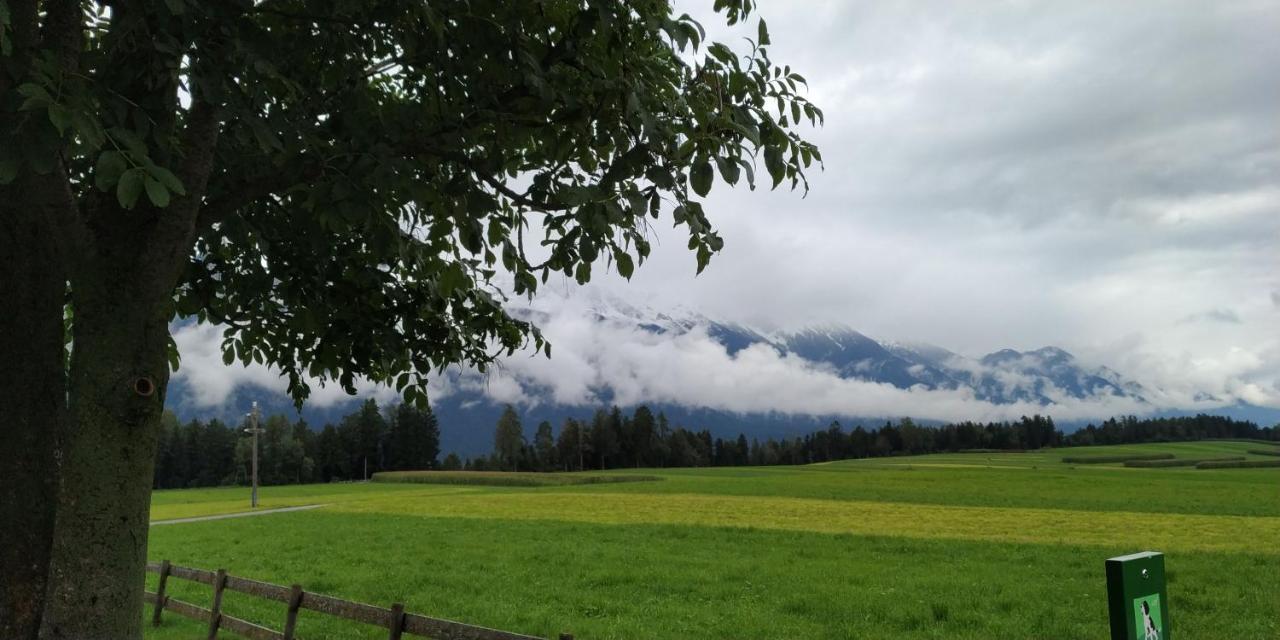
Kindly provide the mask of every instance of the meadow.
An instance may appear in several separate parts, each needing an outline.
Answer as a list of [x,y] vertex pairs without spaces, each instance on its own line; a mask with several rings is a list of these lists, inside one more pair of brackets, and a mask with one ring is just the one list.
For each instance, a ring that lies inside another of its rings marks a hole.
[[[261,508],[323,504],[319,509],[152,527],[148,556],[188,566],[225,569],[234,574],[385,606],[397,600],[414,612],[536,635],[570,632],[580,638],[1105,638],[1107,631],[1103,560],[1147,548],[1165,552],[1174,633],[1183,638],[1280,638],[1280,468],[1125,467],[1123,462],[1074,464],[1063,457],[1173,455],[1176,459],[1259,458],[1257,442],[1208,441],[1005,453],[967,453],[846,461],[795,467],[652,469],[583,475],[649,476],[632,482],[553,482],[539,487],[381,482],[262,488]],[[247,491],[242,488],[160,491],[153,498],[152,521],[246,511]],[[298,627],[302,638],[386,637],[370,628],[307,612]],[[280,629],[283,606],[231,593],[223,601],[226,612]],[[148,629],[148,639],[201,637],[203,626],[166,612],[163,626]],[[208,586],[172,581],[174,596],[208,606]]]

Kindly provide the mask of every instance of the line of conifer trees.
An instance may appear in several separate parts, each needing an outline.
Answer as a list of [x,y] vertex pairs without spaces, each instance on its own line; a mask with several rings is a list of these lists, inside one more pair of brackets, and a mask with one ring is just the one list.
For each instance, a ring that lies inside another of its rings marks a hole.
[[[439,428],[433,412],[401,404],[382,412],[372,398],[361,404],[358,410],[344,417],[338,425],[326,425],[319,431],[313,431],[304,420],[292,422],[283,415],[271,415],[260,425],[264,431],[259,434],[259,483],[265,485],[360,480],[377,471],[438,468]],[[233,427],[215,419],[207,422],[196,420],[181,425],[174,414],[167,412],[163,419],[154,477],[154,488],[199,487],[250,483],[251,441],[246,431],[247,421]]]
[[[784,465],[857,458],[971,450],[1026,450],[1052,447],[1231,438],[1280,440],[1280,427],[1261,428],[1251,422],[1211,415],[1139,419],[1133,416],[1114,418],[1064,435],[1050,418],[1038,415],[1005,422],[963,422],[932,426],[920,425],[908,418],[867,429],[860,425],[848,431],[835,421],[825,429],[795,437],[758,439],[713,437],[709,429],[694,430],[671,424],[665,415],[640,405],[628,416],[618,407],[596,410],[589,419],[566,418],[558,430],[545,420],[537,426],[532,442],[526,438],[518,413],[509,405],[496,423],[493,454],[465,460],[452,452],[439,461],[439,426],[434,413],[402,403],[383,411],[371,398],[337,424],[313,431],[306,422],[276,415],[266,418],[259,441],[259,480],[262,485],[361,480],[378,471],[433,469],[564,471],[613,468]],[[157,489],[249,484],[251,445],[245,422],[232,427],[218,420],[179,422],[172,413],[164,414],[153,483]]]
[[743,434],[727,439],[715,437],[706,429],[695,431],[670,424],[666,416],[641,405],[628,417],[618,407],[597,410],[589,420],[566,418],[557,433],[547,420],[538,425],[532,443],[525,439],[519,415],[508,405],[497,423],[493,454],[463,461],[451,455],[444,469],[566,471],[619,468],[775,465],[801,464],[858,458],[972,450],[1031,450],[1050,447],[1234,438],[1280,440],[1280,428],[1261,428],[1251,422],[1213,415],[1141,419],[1131,416],[1089,425],[1068,435],[1057,429],[1052,418],[1037,415],[1013,421],[980,423],[964,422],[924,427],[907,418],[868,429],[860,425],[846,431],[838,422],[832,422],[828,428],[793,438],[750,440]]

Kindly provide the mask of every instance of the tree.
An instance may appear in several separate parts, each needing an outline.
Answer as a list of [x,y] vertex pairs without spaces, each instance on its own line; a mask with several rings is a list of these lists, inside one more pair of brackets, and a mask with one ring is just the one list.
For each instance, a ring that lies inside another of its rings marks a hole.
[[329,423],[322,430],[317,439],[317,449],[318,453],[317,462],[321,480],[328,482],[337,479],[345,479],[350,477],[347,458],[342,449],[342,437],[336,428]]
[[456,471],[462,469],[462,462],[457,454],[451,451],[445,458],[441,466],[442,469],[448,471]]
[[539,470],[546,471],[553,470],[557,466],[556,445],[552,426],[549,422],[544,420],[538,425],[534,440],[534,444],[538,463]]
[[619,450],[618,433],[611,415],[603,409],[598,409],[593,416],[588,439],[590,448],[595,454],[596,469],[605,469],[614,456]]
[[429,407],[422,409],[407,403],[400,403],[392,413],[387,440],[387,468],[394,470],[432,469],[436,466],[439,453],[439,429],[437,420]]
[[631,422],[630,445],[635,466],[655,466],[657,462],[655,454],[656,449],[654,440],[656,436],[656,426],[654,417],[650,409],[646,406],[641,405],[635,409]]
[[[167,382],[177,362],[168,327],[175,316],[221,324],[225,359],[270,364],[282,372],[296,401],[303,402],[315,380],[331,380],[350,392],[361,378],[392,385],[410,402],[425,405],[427,376],[454,362],[484,370],[497,357],[528,345],[551,352],[534,326],[503,311],[504,294],[527,295],[556,271],[585,282],[602,263],[626,277],[650,254],[649,219],[667,215],[686,230],[700,271],[723,244],[701,204],[717,173],[726,184],[754,183],[759,159],[772,186],[807,187],[803,171],[821,156],[794,131],[802,120],[817,124],[822,113],[796,93],[803,77],[770,61],[765,23],[742,51],[704,41],[701,27],[662,1],[568,0],[554,3],[252,0],[139,2],[3,0],[0,27],[0,295],[13,311],[0,316],[0,406],[6,406],[6,447],[0,451],[0,576],[0,638],[139,637],[151,481]],[[716,7],[731,25],[749,18],[753,0],[717,0]],[[525,234],[536,234],[537,255],[526,254]]]
[[383,442],[387,429],[387,422],[383,417],[375,400],[366,399],[358,411],[344,417],[338,429],[342,445],[347,457],[346,470],[350,477],[367,479],[366,473],[370,474],[383,468],[382,461]]
[[557,442],[557,452],[566,470],[580,471],[584,469],[585,461],[589,452],[583,427],[578,421],[572,418],[566,418],[560,432]]
[[496,424],[494,451],[493,458],[502,468],[507,469],[519,470],[519,462],[525,442],[522,426],[519,417],[512,406],[508,404]]

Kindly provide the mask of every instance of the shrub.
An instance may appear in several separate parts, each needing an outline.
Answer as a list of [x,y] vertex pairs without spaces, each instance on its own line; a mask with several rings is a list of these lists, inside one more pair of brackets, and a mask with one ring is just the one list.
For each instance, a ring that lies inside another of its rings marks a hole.
[[1124,462],[1124,467],[1143,468],[1155,468],[1174,467],[1195,466],[1203,462],[1214,462],[1237,461],[1244,460],[1244,456],[1232,456],[1228,457],[1186,459],[1144,460],[1137,460],[1131,459]]
[[1280,460],[1240,460],[1238,461],[1208,461],[1197,464],[1195,468],[1202,469],[1241,468],[1255,468],[1280,467]]
[[527,487],[558,486],[649,481],[661,480],[661,477],[645,475],[599,475],[528,472],[445,471],[395,471],[374,473],[371,479],[376,482],[394,482],[409,483]]
[[1270,450],[1252,449],[1247,451],[1249,454],[1267,456],[1275,456],[1280,457],[1280,449]]
[[1174,454],[1163,453],[1161,454],[1129,454],[1094,456],[1074,456],[1061,458],[1063,463],[1088,464],[1115,463],[1117,462],[1161,460],[1169,460],[1175,458]]

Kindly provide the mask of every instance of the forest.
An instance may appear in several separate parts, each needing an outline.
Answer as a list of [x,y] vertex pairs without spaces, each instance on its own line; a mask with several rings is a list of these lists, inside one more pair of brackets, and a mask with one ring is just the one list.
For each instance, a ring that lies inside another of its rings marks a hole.
[[[858,424],[849,430],[835,420],[826,428],[794,437],[758,439],[716,437],[708,430],[672,425],[665,414],[640,405],[628,414],[618,407],[602,408],[587,417],[566,417],[557,429],[547,420],[538,424],[530,441],[515,407],[507,406],[494,428],[493,453],[466,459],[452,452],[441,458],[439,423],[432,411],[404,403],[383,409],[373,400],[366,400],[352,413],[316,431],[304,421],[273,414],[262,422],[259,437],[259,479],[265,485],[361,480],[378,471],[430,469],[459,470],[570,471],[619,468],[794,465],[857,458],[982,450],[1014,451],[1058,447],[1237,438],[1280,440],[1280,429],[1220,416],[1141,418],[1127,416],[1089,425],[1068,434],[1058,429],[1051,417],[1037,415],[1007,422],[963,422],[924,426],[908,418],[868,428]],[[252,451],[247,422],[232,426],[218,420],[181,422],[171,413],[165,414],[156,461],[154,488],[174,488],[248,484]]]
[[872,428],[859,425],[847,430],[835,420],[827,428],[799,436],[749,440],[741,433],[735,438],[714,437],[711,432],[670,425],[665,415],[640,405],[629,417],[618,407],[596,410],[589,419],[566,418],[557,434],[546,420],[538,425],[532,443],[525,441],[517,412],[508,405],[495,427],[495,445],[492,454],[461,462],[461,468],[479,470],[519,470],[570,471],[611,468],[794,465],[858,458],[983,450],[1016,451],[1053,447],[1181,441],[1226,438],[1280,440],[1280,430],[1222,416],[1205,415],[1140,419],[1134,416],[1107,419],[1100,425],[1090,424],[1069,434],[1057,429],[1051,417],[1036,415],[1014,421],[979,423],[973,421],[924,426],[907,417]]

